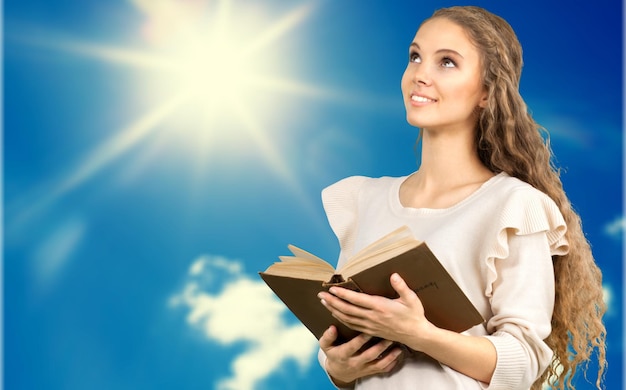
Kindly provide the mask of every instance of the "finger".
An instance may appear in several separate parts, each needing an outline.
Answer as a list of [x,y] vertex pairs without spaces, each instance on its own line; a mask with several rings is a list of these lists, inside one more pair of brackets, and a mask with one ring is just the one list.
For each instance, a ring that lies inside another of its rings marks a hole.
[[391,369],[390,366],[398,362],[402,353],[402,349],[396,347],[380,356],[381,357],[372,363],[378,370],[382,371],[386,371],[387,369]]
[[330,293],[335,296],[354,305],[359,306],[365,308],[371,308],[371,296],[367,294],[361,293],[347,289],[339,287],[331,287],[329,290]]
[[394,343],[389,340],[382,340],[377,343],[366,350],[362,352],[362,355],[367,361],[372,362],[378,361],[385,357],[386,355],[385,351]]
[[372,340],[372,336],[362,333],[346,343],[346,348],[348,348],[348,351],[351,357],[356,354],[363,349],[366,344]]
[[364,314],[364,310],[368,310],[362,307],[355,305],[350,302],[337,297],[330,294],[325,293],[321,293],[317,295],[321,298],[321,302],[335,317],[337,313],[338,314],[344,314],[350,317],[357,317],[361,318]]
[[329,308],[331,315],[336,319],[345,325],[349,328],[359,332],[367,334],[371,334],[369,323],[366,316],[358,311],[359,310],[350,313],[344,312],[340,310]]
[[323,305],[330,309],[338,308],[342,306],[346,307],[351,305],[351,303],[336,296],[327,292],[321,292],[317,295]]
[[334,342],[335,342],[338,336],[338,333],[335,326],[331,325],[322,335],[322,336],[319,340],[319,344],[321,349],[325,352],[327,351],[334,346]]
[[401,299],[414,299],[416,296],[415,292],[409,288],[409,287],[399,274],[393,273],[390,278],[391,285],[398,294]]
[[388,354],[377,363],[376,362],[376,367],[382,372],[388,372],[392,371],[395,366],[401,361],[401,356],[403,351],[399,348],[395,348]]

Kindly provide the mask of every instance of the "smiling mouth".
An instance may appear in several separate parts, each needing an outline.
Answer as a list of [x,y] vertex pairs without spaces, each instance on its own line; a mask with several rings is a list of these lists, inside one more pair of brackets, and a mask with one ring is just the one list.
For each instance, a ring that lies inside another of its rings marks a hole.
[[421,96],[413,95],[412,94],[411,99],[412,101],[420,103],[436,102],[436,100]]

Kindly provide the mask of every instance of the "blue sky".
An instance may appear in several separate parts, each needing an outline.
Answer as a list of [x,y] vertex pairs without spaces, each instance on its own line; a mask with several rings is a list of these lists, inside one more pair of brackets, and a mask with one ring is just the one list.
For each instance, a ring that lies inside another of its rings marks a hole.
[[[420,21],[448,2],[221,0],[58,0],[5,0],[4,5],[3,191],[4,195],[3,321],[4,385],[6,389],[321,389],[330,387],[315,359],[316,341],[291,316],[256,276],[294,243],[334,262],[338,247],[321,209],[319,193],[326,186],[348,175],[405,175],[417,169],[413,147],[418,131],[406,124],[399,85],[407,59],[407,49]],[[566,191],[580,215],[603,275],[609,309],[605,319],[609,333],[607,388],[617,388],[622,382],[623,187],[622,182],[622,5],[615,1],[529,2],[476,1],[513,25],[524,47],[523,95],[537,121],[549,130]],[[576,389],[592,388],[581,381]]]

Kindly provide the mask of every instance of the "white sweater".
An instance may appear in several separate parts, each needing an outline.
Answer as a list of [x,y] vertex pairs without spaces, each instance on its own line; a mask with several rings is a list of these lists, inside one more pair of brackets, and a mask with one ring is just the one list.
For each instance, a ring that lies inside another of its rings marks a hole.
[[[528,389],[551,361],[552,352],[543,341],[550,334],[554,297],[554,277],[551,256],[567,254],[568,246],[564,238],[566,226],[558,207],[548,196],[529,185],[504,173],[500,173],[486,182],[471,195],[455,205],[445,209],[407,208],[402,206],[399,199],[400,184],[408,177],[369,178],[360,176],[346,178],[324,189],[322,199],[329,222],[340,243],[339,267],[350,256],[385,234],[403,225],[409,226],[416,238],[424,240],[487,321],[470,329],[464,334],[487,337],[497,350],[497,365],[489,386],[466,376],[422,354],[411,354],[392,375],[362,378],[355,386],[359,390],[376,389]],[[326,357],[320,349],[319,359],[323,368]]]

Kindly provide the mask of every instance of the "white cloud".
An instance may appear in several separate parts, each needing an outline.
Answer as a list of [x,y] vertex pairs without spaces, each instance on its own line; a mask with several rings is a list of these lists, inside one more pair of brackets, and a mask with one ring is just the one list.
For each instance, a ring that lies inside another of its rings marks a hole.
[[[201,256],[190,267],[186,285],[182,292],[172,298],[171,303],[176,306],[186,306],[189,310],[187,320],[190,325],[202,331],[207,338],[225,345],[244,342],[247,348],[231,362],[232,376],[222,378],[216,386],[220,390],[239,390],[254,389],[258,383],[280,369],[286,360],[294,360],[302,370],[306,369],[314,358],[318,347],[317,341],[307,329],[300,324],[291,325],[284,322],[284,315],[287,309],[261,280],[257,281],[245,276],[241,263],[221,257]],[[221,280],[219,292],[214,294],[207,292],[208,289],[215,290],[215,280]]]
[[213,256],[203,255],[194,261],[190,267],[189,271],[189,275],[196,276],[203,274],[203,273],[207,267],[212,267],[226,272],[232,276],[240,276],[243,271],[243,267],[240,262],[230,260],[221,256]]
[[626,224],[626,221],[622,215],[604,226],[604,232],[613,238],[618,239],[620,238],[624,231],[624,228]]

